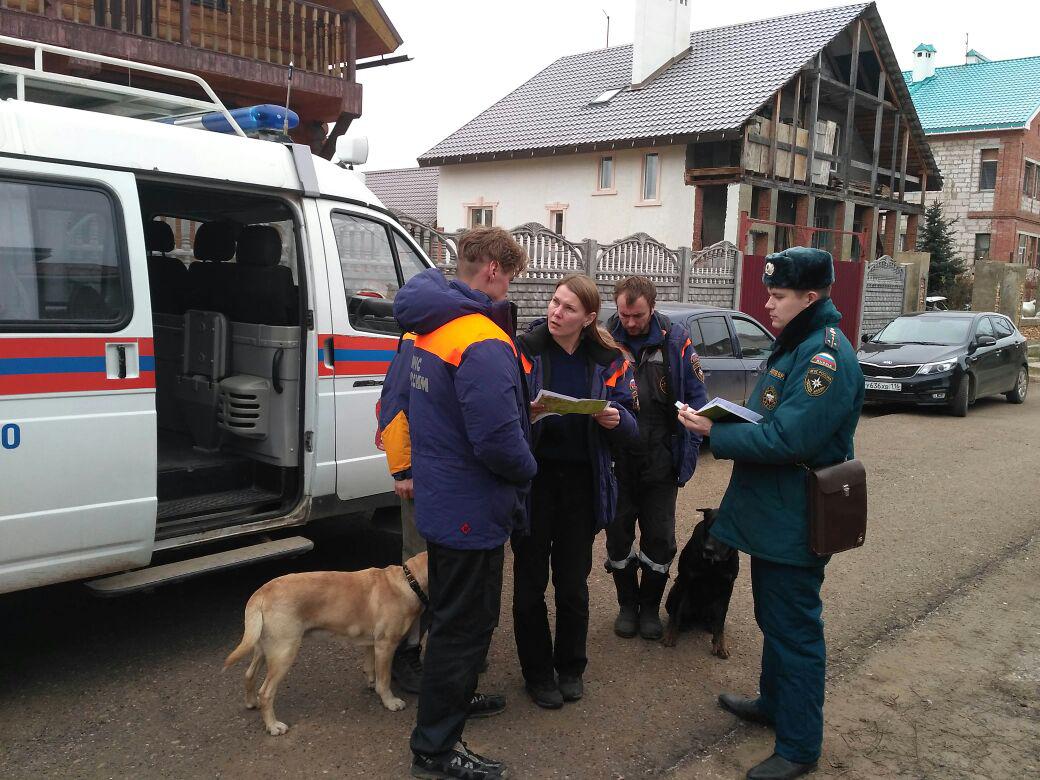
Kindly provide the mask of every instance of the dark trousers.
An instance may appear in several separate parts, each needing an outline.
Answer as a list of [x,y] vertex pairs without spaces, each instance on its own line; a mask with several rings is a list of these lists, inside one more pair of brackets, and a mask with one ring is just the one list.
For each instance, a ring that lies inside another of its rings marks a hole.
[[633,548],[637,520],[640,532],[640,551],[665,574],[676,553],[675,524],[675,511],[678,487],[675,481],[644,481],[641,475],[641,459],[627,456],[619,461],[617,470],[618,484],[618,502],[614,520],[607,528],[607,552],[613,568],[625,568],[616,564],[628,560]]
[[752,557],[751,570],[755,616],[763,635],[759,707],[774,720],[776,737],[775,752],[788,760],[800,763],[811,763],[817,761],[822,750],[826,660],[820,592],[824,577],[824,567],[803,567],[780,564]]
[[[525,680],[531,683],[544,683],[554,680],[554,669],[562,675],[581,676],[587,664],[586,645],[589,615],[588,577],[592,567],[592,547],[595,525],[591,465],[540,460],[538,473],[532,484],[531,534],[527,536],[514,535],[512,542],[514,557],[514,631],[520,663]],[[550,633],[545,597],[551,567],[555,595],[556,621],[555,644]]]
[[461,737],[469,703],[476,689],[479,668],[487,653],[493,631],[498,621],[501,597],[504,547],[487,550],[456,550],[428,542],[429,591],[431,623],[428,636],[416,722],[410,742],[413,753],[440,754],[452,749]]

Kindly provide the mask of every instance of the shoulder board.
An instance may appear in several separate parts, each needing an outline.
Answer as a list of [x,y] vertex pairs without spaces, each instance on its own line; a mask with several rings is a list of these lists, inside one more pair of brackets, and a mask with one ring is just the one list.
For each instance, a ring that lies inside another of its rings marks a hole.
[[839,346],[839,339],[837,331],[834,327],[827,327],[825,330],[825,344],[832,349],[837,349]]

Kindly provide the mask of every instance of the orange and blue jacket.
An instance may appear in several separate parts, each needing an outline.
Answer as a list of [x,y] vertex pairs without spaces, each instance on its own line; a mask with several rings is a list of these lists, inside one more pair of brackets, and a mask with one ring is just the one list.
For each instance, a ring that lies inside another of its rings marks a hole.
[[395,480],[411,479],[411,444],[407,412],[409,389],[409,371],[415,338],[415,333],[405,333],[400,339],[397,352],[388,369],[377,408],[378,424],[382,446],[385,451],[389,470]]
[[[634,383],[631,367],[620,351],[608,350],[586,340],[582,346],[589,361],[589,388],[586,398],[607,400],[620,411],[620,423],[614,429],[606,430],[589,417],[589,458],[592,468],[593,494],[596,498],[594,510],[597,531],[605,527],[614,519],[618,491],[613,466],[613,449],[638,444],[638,424],[633,414],[633,397],[631,389]],[[535,398],[551,379],[547,374],[548,362],[542,358],[552,339],[544,319],[533,322],[518,339],[530,397]],[[536,450],[541,427],[540,422],[532,425],[532,442]]]
[[[393,314],[404,330],[415,334],[407,366],[407,397],[403,407],[411,449],[411,465],[415,489],[415,523],[421,535],[429,541],[454,549],[492,549],[502,545],[514,530],[524,530],[528,525],[526,496],[537,466],[529,442],[528,405],[526,389],[512,335],[512,306],[506,301],[496,302],[457,279],[449,283],[436,268],[415,275],[396,295]],[[403,433],[403,423],[394,431]],[[388,454],[396,445],[388,443]]]

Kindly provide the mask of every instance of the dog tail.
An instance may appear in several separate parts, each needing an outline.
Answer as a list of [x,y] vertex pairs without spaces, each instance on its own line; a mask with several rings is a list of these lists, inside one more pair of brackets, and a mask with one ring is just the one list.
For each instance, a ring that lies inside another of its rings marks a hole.
[[245,607],[244,634],[240,643],[226,658],[223,665],[223,670],[226,670],[244,657],[253,650],[260,638],[263,626],[263,595],[253,595]]

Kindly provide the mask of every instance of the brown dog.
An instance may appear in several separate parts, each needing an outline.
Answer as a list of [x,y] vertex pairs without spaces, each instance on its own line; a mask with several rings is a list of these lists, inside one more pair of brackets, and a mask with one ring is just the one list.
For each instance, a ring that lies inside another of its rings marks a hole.
[[[259,707],[268,733],[278,736],[285,733],[289,727],[275,718],[273,704],[277,688],[295,659],[304,635],[313,630],[329,631],[345,637],[350,642],[367,648],[364,665],[370,688],[374,688],[386,709],[400,711],[406,704],[390,690],[391,663],[396,647],[423,610],[423,603],[408,583],[402,566],[390,566],[383,569],[372,568],[355,572],[326,571],[291,574],[273,579],[254,592],[246,605],[244,635],[240,644],[224,661],[225,670],[252,651],[252,660],[245,674],[246,707],[251,709]],[[428,585],[427,553],[423,552],[405,562],[424,594]],[[267,662],[266,677],[257,694],[256,677],[262,659]]]

